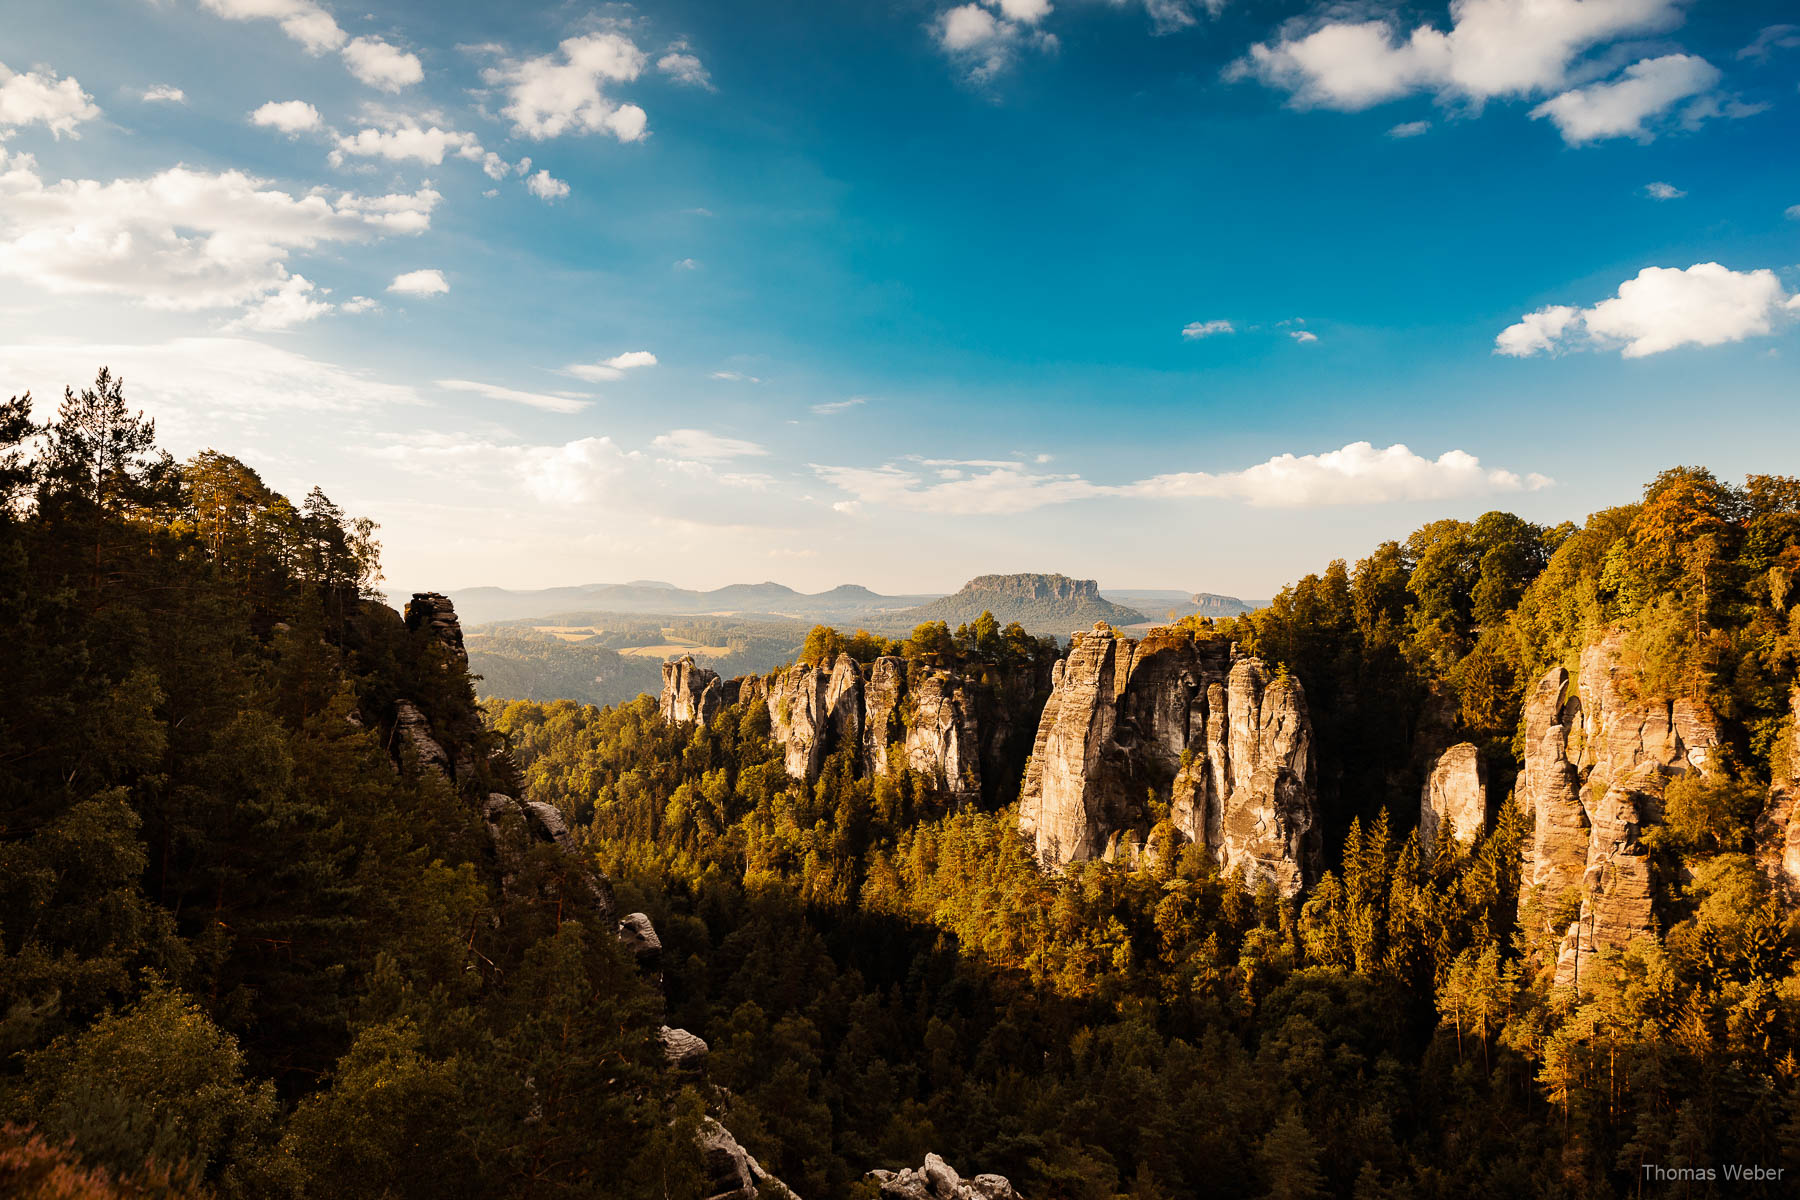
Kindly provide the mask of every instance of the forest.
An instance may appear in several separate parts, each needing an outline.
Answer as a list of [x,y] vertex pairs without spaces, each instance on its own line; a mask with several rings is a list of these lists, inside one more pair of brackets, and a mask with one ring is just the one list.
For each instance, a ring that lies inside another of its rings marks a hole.
[[[315,491],[295,505],[225,453],[172,461],[108,374],[41,414],[22,396],[0,409],[0,623],[10,650],[0,707],[0,1191],[25,1196],[708,1196],[694,1137],[711,1114],[799,1197],[875,1197],[867,1172],[941,1155],[967,1173],[1005,1174],[1029,1200],[1204,1197],[1343,1198],[1784,1194],[1781,1183],[1644,1184],[1644,1164],[1691,1171],[1739,1161],[1800,1173],[1800,923],[1757,856],[1771,786],[1794,777],[1792,695],[1800,646],[1800,480],[1672,469],[1651,480],[1638,501],[1550,529],[1501,513],[1436,523],[1295,583],[1263,610],[1190,628],[1235,642],[1303,682],[1316,728],[1328,872],[1295,900],[1247,889],[1159,821],[1136,860],[1043,871],[1018,831],[1016,777],[993,803],[957,803],[906,766],[872,776],[839,750],[811,786],[788,777],[763,704],[727,705],[707,726],[673,727],[648,696],[610,707],[494,697],[476,708],[467,671],[378,600],[379,532]],[[1531,815],[1504,801],[1481,838],[1423,849],[1416,828],[1426,743],[1475,741],[1502,801],[1523,760],[1520,713],[1530,682],[1620,628],[1635,689],[1705,702],[1727,734],[1712,771],[1671,784],[1664,821],[1644,834],[1658,863],[1657,936],[1609,958],[1576,995],[1552,986],[1553,950],[1518,907]],[[663,943],[659,980],[639,970],[549,846],[497,871],[474,798],[509,789],[556,808],[625,911],[648,913]],[[807,661],[886,655],[964,670],[1047,662],[1055,646],[989,618],[898,638],[819,627],[799,653]],[[452,787],[396,739],[401,702],[415,703],[459,766]],[[673,1069],[657,1044],[665,1022],[711,1043],[703,1074]]]

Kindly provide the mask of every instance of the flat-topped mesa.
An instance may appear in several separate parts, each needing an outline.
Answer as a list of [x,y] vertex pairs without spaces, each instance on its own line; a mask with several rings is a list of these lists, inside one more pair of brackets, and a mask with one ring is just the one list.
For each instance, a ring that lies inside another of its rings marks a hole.
[[671,724],[680,725],[695,724],[708,725],[723,703],[723,686],[717,673],[696,664],[692,656],[688,655],[662,664],[662,689],[659,706],[662,717]]
[[1074,635],[1069,653],[1054,669],[1052,694],[1042,714],[1020,801],[1020,826],[1047,868],[1102,856],[1117,833],[1145,831],[1151,822],[1145,799],[1150,790],[1171,795],[1171,824],[1186,838],[1207,848],[1225,871],[1241,871],[1250,887],[1267,880],[1289,897],[1315,878],[1320,854],[1312,728],[1299,681],[1269,672],[1262,661],[1242,655],[1230,644],[1171,629],[1155,629],[1140,640],[1119,637],[1103,623],[1091,631]]
[[1707,769],[1720,738],[1714,716],[1694,700],[1634,696],[1621,657],[1624,633],[1613,629],[1583,651],[1575,677],[1562,666],[1552,667],[1539,681],[1527,701],[1524,714],[1525,757],[1515,800],[1535,820],[1532,841],[1525,855],[1522,899],[1535,894],[1548,914],[1578,900],[1578,915],[1561,933],[1556,976],[1558,985],[1578,986],[1593,956],[1654,934],[1650,864],[1638,837],[1642,827],[1662,820],[1664,790],[1672,777]]

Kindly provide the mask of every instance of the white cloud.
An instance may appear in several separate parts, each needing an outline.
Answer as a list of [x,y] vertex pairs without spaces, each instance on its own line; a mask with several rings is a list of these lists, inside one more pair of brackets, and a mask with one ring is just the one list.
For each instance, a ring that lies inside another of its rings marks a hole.
[[657,61],[657,69],[678,83],[712,90],[712,86],[709,73],[699,58],[690,52],[682,51],[672,51],[661,56]]
[[338,137],[332,157],[333,166],[341,163],[343,156],[377,157],[390,161],[415,161],[428,165],[440,165],[448,152],[475,161],[482,161],[486,154],[475,135],[463,131],[447,130],[434,126],[404,125],[390,130],[365,128],[353,135]]
[[698,429],[677,429],[654,438],[652,442],[653,447],[683,459],[714,461],[741,457],[766,456],[769,452],[765,447],[750,441],[722,436]]
[[1656,181],[1645,185],[1644,192],[1652,198],[1659,200],[1669,200],[1686,196],[1686,192],[1666,182]]
[[695,259],[689,257],[678,260],[673,264],[673,268],[677,270],[688,271],[698,270],[701,264]]
[[[1173,473],[1121,485],[1097,484],[1078,475],[1040,473],[1019,462],[924,460],[865,468],[813,466],[818,476],[853,497],[832,506],[849,514],[874,506],[945,515],[1000,515],[1024,512],[1056,504],[1093,499],[1211,499],[1235,501],[1258,507],[1297,508],[1436,500],[1537,489],[1551,485],[1545,476],[1484,468],[1476,457],[1458,449],[1427,460],[1399,443],[1380,450],[1364,441],[1322,454],[1283,454],[1240,471]],[[927,477],[920,467],[937,467]]]
[[[866,398],[858,396],[854,396],[847,399],[839,401],[819,403],[811,406],[811,410],[814,414],[823,416],[836,415],[867,403]],[[725,377],[716,373],[714,377]]]
[[147,103],[155,103],[162,102],[180,104],[184,104],[186,100],[185,93],[181,88],[166,84],[156,84],[145,90],[142,94],[142,100]]
[[428,296],[448,293],[451,289],[441,270],[435,269],[421,269],[398,275],[389,286],[389,292],[409,295]]
[[355,315],[381,311],[381,306],[378,301],[370,297],[358,295],[340,305],[340,311],[346,314]]
[[1219,474],[1200,472],[1160,475],[1131,486],[1127,491],[1139,496],[1194,497],[1237,500],[1253,506],[1293,508],[1445,500],[1478,495],[1541,489],[1552,482],[1537,473],[1522,477],[1511,471],[1484,468],[1477,457],[1460,450],[1447,451],[1434,460],[1419,456],[1400,443],[1379,450],[1365,440],[1324,454],[1283,454],[1244,470]]
[[1496,337],[1496,353],[1518,357],[1560,350],[1620,348],[1623,358],[1638,358],[1685,346],[1714,346],[1772,334],[1778,322],[1800,310],[1800,297],[1789,296],[1774,273],[1766,269],[1738,272],[1709,261],[1683,269],[1649,267],[1621,285],[1616,295],[1588,309],[1554,305],[1527,315]]
[[1290,337],[1296,342],[1301,344],[1314,343],[1318,341],[1317,335],[1309,331],[1303,330],[1290,331]]
[[58,138],[65,134],[77,137],[76,125],[99,116],[100,110],[74,77],[57,78],[53,73],[33,72],[18,75],[0,63],[0,129],[42,123]]
[[477,381],[458,379],[441,379],[435,381],[436,386],[447,390],[477,394],[490,399],[503,400],[553,412],[568,414],[578,412],[588,407],[591,401],[576,395],[530,392]]
[[933,23],[933,33],[941,50],[956,62],[972,82],[985,83],[1008,68],[1023,46],[1049,52],[1059,47],[1055,35],[1036,28],[1052,7],[1043,0],[985,0],[987,7],[972,1],[941,12]]
[[319,54],[340,48],[345,43],[347,36],[327,11],[311,0],[201,0],[204,7],[225,18],[239,20],[267,19],[277,21],[286,35],[303,46],[310,53]]
[[1396,139],[1404,139],[1420,136],[1428,132],[1431,127],[1431,122],[1427,120],[1418,120],[1394,125],[1387,132],[1387,136]]
[[716,380],[735,382],[761,383],[762,379],[740,372],[720,370],[711,372],[709,377]]
[[1800,220],[1800,203],[1789,207],[1784,211],[1784,215],[1789,219],[1794,220]]
[[1230,78],[1254,77],[1269,86],[1290,92],[1296,105],[1357,110],[1416,92],[1432,92],[1444,101],[1473,101],[1551,93],[1565,88],[1574,62],[1587,50],[1622,37],[1658,31],[1680,23],[1683,0],[1451,0],[1449,31],[1427,24],[1405,31],[1384,17],[1291,24],[1277,41],[1257,44],[1227,72]]
[[342,56],[347,68],[359,81],[383,91],[393,93],[423,80],[422,64],[416,55],[403,51],[378,38],[358,36],[343,47]]
[[1231,321],[1222,319],[1190,322],[1181,331],[1182,338],[1192,340],[1198,340],[1217,335],[1233,334],[1237,331]]
[[231,307],[258,301],[290,279],[285,263],[290,255],[326,244],[366,242],[385,234],[413,234],[427,229],[439,195],[427,187],[411,195],[359,196],[344,192],[333,198],[319,190],[295,196],[239,171],[212,173],[179,166],[141,179],[43,181],[29,155],[8,156],[0,148],[0,273],[60,294],[109,294],[129,297],[156,308],[184,310]]
[[642,73],[647,57],[629,38],[610,32],[571,38],[561,43],[558,53],[504,63],[483,73],[487,83],[506,86],[509,101],[500,112],[513,123],[516,134],[541,140],[570,132],[605,132],[626,143],[643,138],[648,118],[638,105],[616,103],[603,92],[604,85],[634,81]]
[[326,293],[301,275],[292,275],[275,290],[249,308],[244,315],[224,326],[225,330],[279,331],[310,321],[331,312],[334,305],[320,298]]
[[1622,136],[1647,141],[1653,136],[1644,123],[1684,99],[1701,94],[1715,86],[1721,77],[1717,69],[1698,56],[1675,54],[1635,62],[1615,79],[1564,92],[1532,109],[1532,119],[1550,118],[1569,145]]
[[1800,25],[1778,24],[1765,27],[1751,43],[1738,51],[1737,56],[1740,60],[1766,60],[1773,49],[1788,49],[1800,47]]
[[320,114],[312,104],[299,100],[266,102],[251,114],[251,122],[258,126],[273,128],[290,135],[320,127],[322,120]]
[[526,187],[530,193],[548,202],[567,197],[570,193],[570,185],[565,181],[554,178],[547,170],[540,170],[527,180]]
[[626,371],[657,365],[658,360],[654,354],[648,351],[639,350],[620,353],[599,363],[583,364],[571,364],[564,368],[565,373],[589,381],[597,382],[621,378]]

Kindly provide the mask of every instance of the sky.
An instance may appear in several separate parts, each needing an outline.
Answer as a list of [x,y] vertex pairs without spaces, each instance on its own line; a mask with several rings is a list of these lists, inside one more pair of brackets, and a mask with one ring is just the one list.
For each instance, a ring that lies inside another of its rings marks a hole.
[[1296,578],[1437,518],[1504,509],[1552,523],[1632,500],[1659,469],[1698,462],[1727,477],[1800,470],[1800,15],[1787,0],[1350,0],[790,0],[616,4],[390,0],[7,0],[0,32],[0,389],[33,392],[41,414],[108,364],[178,457],[210,446],[238,456],[291,496],[318,484],[348,511],[378,520],[390,588],[535,587],[653,578],[695,588],[773,579],[807,591],[856,582],[889,593],[947,591],[980,572],[1059,571],[1118,588],[1183,588],[1265,599]]

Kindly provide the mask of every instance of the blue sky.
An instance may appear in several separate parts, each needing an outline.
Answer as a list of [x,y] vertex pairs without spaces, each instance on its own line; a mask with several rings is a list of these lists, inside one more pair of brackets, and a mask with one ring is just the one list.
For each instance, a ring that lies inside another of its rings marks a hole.
[[48,399],[111,363],[178,454],[211,445],[239,454],[285,491],[317,484],[380,524],[394,587],[529,586],[656,577],[696,587],[772,577],[809,590],[855,581],[888,591],[944,590],[981,571],[1060,570],[1119,586],[1184,587],[1267,597],[1287,581],[1434,518],[1501,507],[1553,521],[1625,501],[1659,468],[1698,460],[1727,475],[1796,469],[1800,388],[1800,19],[1786,3],[1576,0],[1331,5],[1223,0],[975,0],[969,3],[336,4],[326,0],[11,0],[0,44],[0,386]]

